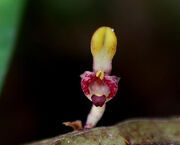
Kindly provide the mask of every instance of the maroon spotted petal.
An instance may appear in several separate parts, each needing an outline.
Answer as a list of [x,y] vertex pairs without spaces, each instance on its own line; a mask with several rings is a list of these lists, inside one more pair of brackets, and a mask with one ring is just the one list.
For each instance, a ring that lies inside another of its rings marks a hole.
[[104,79],[103,79],[106,84],[107,84],[110,89],[110,94],[106,97],[110,99],[113,98],[115,96],[118,90],[118,86],[119,78],[115,76],[111,76],[105,75]]
[[94,72],[91,72],[88,71],[84,72],[81,76],[82,80],[81,81],[81,87],[85,95],[89,95],[90,93],[89,88],[89,84],[96,79],[96,76]]
[[[89,85],[93,82],[97,80],[100,81],[101,81],[106,84],[107,84],[108,88],[109,86],[110,91],[109,95],[106,97],[110,99],[114,97],[116,94],[118,90],[118,84],[119,78],[115,76],[110,76],[107,74],[106,73],[103,79],[104,80],[100,80],[99,78],[97,78],[95,73],[93,72],[85,71],[87,72],[84,72],[81,76],[82,80],[81,81],[81,87],[85,95],[89,95],[90,93],[89,89]],[[94,95],[93,93],[92,95]]]

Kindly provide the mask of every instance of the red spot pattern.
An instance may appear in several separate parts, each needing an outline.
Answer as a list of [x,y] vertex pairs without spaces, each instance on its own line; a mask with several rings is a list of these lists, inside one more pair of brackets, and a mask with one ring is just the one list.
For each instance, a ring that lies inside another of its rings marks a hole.
[[95,73],[91,72],[83,72],[85,73],[81,75],[82,78],[81,83],[81,87],[85,95],[89,95],[90,93],[89,88],[89,84],[93,82],[96,78],[96,77]]
[[113,98],[116,94],[118,90],[118,80],[116,76],[110,76],[107,74],[106,73],[103,79],[104,80],[99,80],[100,79],[95,76],[97,75],[93,72],[91,72],[85,71],[87,72],[83,72],[85,73],[81,75],[82,80],[81,81],[81,87],[85,95],[89,95],[90,94],[89,87],[89,86],[92,82],[97,80],[97,78],[99,82],[100,81],[103,81],[103,83],[107,84],[108,88],[109,86],[110,91],[109,96],[108,94],[107,98]]
[[118,81],[117,77],[113,76],[108,76],[107,74],[104,78],[104,81],[108,86],[110,90],[110,93],[107,98],[113,98],[116,94],[118,90]]

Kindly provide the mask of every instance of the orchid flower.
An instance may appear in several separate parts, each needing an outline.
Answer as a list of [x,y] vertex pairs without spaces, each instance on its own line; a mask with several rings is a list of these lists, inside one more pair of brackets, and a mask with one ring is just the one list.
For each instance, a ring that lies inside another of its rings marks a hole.
[[106,102],[107,102],[113,98],[116,94],[118,90],[118,84],[119,78],[115,76],[110,76],[111,71],[112,67],[112,60],[114,55],[115,55],[117,43],[117,39],[113,29],[112,28],[103,26],[103,27],[98,28],[94,33],[91,40],[91,52],[93,56],[93,72],[87,71],[84,72],[81,76],[81,86],[84,93],[87,98],[92,101],[93,105],[91,110],[87,118],[87,120],[84,127],[85,129],[89,129],[95,127],[97,123],[101,118],[105,110]]

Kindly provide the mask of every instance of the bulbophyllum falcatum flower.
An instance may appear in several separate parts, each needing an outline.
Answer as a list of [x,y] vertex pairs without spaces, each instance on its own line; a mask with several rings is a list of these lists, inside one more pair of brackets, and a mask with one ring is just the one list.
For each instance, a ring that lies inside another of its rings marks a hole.
[[117,43],[117,39],[113,29],[112,28],[103,26],[103,27],[98,28],[94,33],[91,40],[91,52],[93,56],[93,72],[87,71],[84,72],[81,76],[81,86],[84,93],[87,97],[88,99],[92,101],[93,105],[91,110],[88,116],[86,123],[84,127],[86,129],[93,128],[101,118],[105,110],[106,102],[107,102],[113,98],[116,94],[118,90],[118,84],[119,78],[115,76],[110,76],[110,75],[112,68],[112,60],[116,52]]

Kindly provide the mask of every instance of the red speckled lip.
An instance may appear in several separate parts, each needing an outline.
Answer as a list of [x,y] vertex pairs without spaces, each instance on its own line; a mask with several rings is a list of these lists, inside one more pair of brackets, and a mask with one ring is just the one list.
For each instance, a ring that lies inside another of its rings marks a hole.
[[[107,74],[106,73],[103,79],[104,80],[100,80],[99,78],[97,78],[95,73],[93,72],[85,71],[87,72],[84,72],[81,76],[82,80],[81,81],[81,87],[85,95],[89,95],[90,94],[89,85],[93,82],[99,80],[97,81],[101,81],[106,84],[109,88],[110,92],[108,96],[106,97],[109,99],[113,98],[116,94],[118,90],[118,81],[119,81],[117,77],[115,76],[110,76]],[[94,95],[93,93],[92,95]]]
[[91,97],[92,99],[93,104],[97,107],[102,107],[104,104],[106,100],[106,96],[105,95],[99,96],[94,95]]

